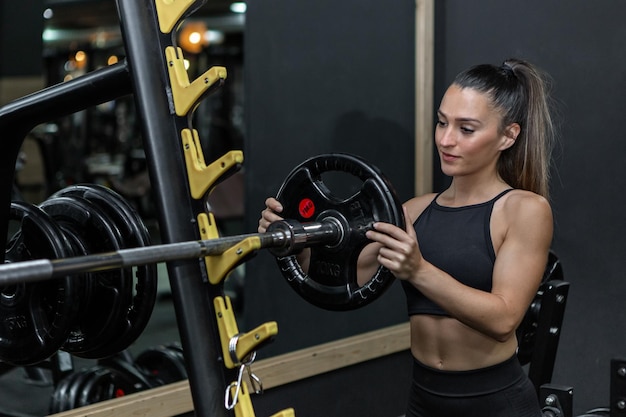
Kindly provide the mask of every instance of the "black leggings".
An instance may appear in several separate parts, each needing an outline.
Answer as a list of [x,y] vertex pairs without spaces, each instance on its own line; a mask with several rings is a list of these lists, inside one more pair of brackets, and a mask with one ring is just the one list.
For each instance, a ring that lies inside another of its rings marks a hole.
[[406,417],[541,417],[542,415],[535,389],[520,365],[516,355],[503,363],[486,368],[469,371],[440,371],[426,366],[414,359],[413,378],[410,391]]

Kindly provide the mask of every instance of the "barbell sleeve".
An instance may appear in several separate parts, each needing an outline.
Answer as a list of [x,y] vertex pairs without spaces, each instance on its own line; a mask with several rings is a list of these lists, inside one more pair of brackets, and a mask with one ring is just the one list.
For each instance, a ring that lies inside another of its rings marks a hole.
[[32,282],[76,274],[144,265],[148,264],[220,255],[230,248],[249,237],[259,237],[261,248],[270,248],[276,256],[285,256],[297,253],[304,247],[323,244],[334,245],[345,235],[341,223],[327,219],[323,221],[304,224],[291,220],[282,220],[272,223],[266,233],[247,234],[224,237],[214,239],[172,243],[122,249],[110,252],[57,259],[41,259],[10,263],[0,265],[0,287],[14,285],[23,282]]

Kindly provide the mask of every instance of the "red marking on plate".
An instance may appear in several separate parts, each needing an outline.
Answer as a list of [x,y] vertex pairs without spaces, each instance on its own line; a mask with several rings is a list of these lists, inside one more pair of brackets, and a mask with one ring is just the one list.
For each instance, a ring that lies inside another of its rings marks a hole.
[[314,215],[315,211],[315,205],[312,200],[308,198],[305,198],[300,201],[299,206],[299,213],[302,217],[306,219],[310,218]]

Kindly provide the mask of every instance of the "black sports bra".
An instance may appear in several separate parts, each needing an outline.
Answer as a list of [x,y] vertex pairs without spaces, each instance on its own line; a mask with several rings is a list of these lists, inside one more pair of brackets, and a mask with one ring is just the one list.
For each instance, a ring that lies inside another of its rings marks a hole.
[[[422,256],[433,265],[449,274],[461,283],[483,291],[491,291],[493,268],[495,261],[495,255],[490,230],[490,219],[495,202],[513,189],[507,189],[492,199],[484,203],[460,207],[447,207],[439,205],[436,201],[440,194],[438,194],[418,218],[414,224]],[[408,315],[427,314],[445,316],[450,315],[406,281],[402,281],[407,300]]]

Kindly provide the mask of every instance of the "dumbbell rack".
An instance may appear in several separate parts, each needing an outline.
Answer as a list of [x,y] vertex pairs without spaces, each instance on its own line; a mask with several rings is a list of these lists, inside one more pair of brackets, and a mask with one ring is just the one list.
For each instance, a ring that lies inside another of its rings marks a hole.
[[[218,237],[213,216],[206,213],[203,198],[219,180],[237,170],[244,160],[241,151],[233,151],[206,166],[196,132],[191,125],[192,114],[200,100],[221,84],[226,77],[226,68],[213,67],[190,83],[183,61],[182,50],[175,45],[175,32],[181,21],[203,5],[204,0],[116,0],[126,56],[124,61],[34,93],[0,108],[0,130],[4,147],[0,185],[1,212],[0,233],[6,237],[15,164],[25,136],[37,125],[130,94],[134,95],[138,118],[142,124],[143,142],[163,243],[171,243]],[[239,334],[229,299],[223,295],[222,281],[229,271],[256,248],[253,243],[243,241],[236,249],[205,261],[192,260],[169,262],[167,267],[180,336],[188,368],[189,380],[195,415],[206,417],[225,417],[233,414],[224,404],[226,389],[233,393],[241,364],[258,345],[277,333],[276,323],[267,323],[246,334]],[[254,416],[246,388],[243,383],[234,408],[236,416]],[[288,409],[274,416],[293,416],[293,410]]]

